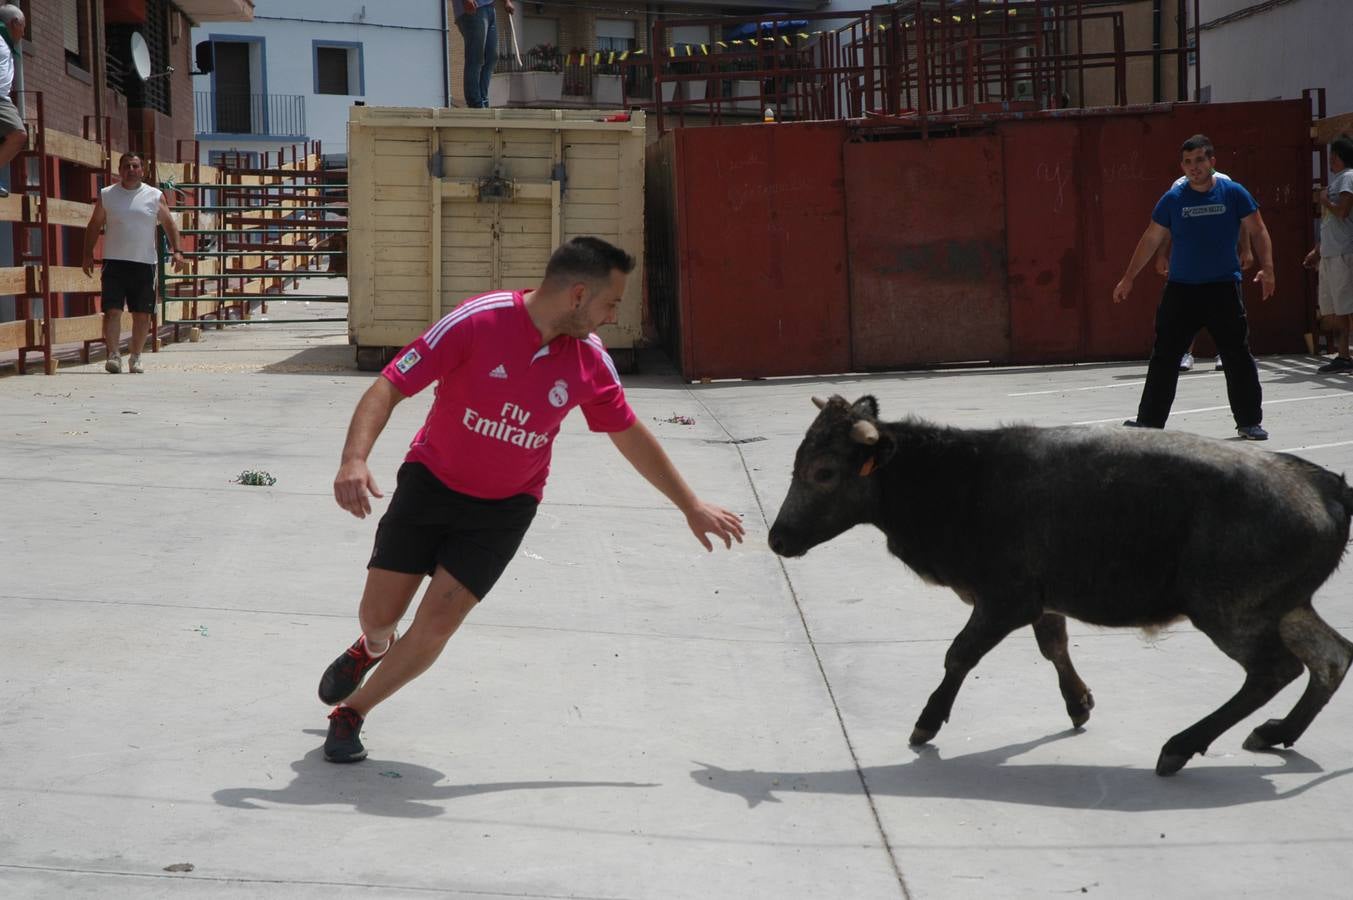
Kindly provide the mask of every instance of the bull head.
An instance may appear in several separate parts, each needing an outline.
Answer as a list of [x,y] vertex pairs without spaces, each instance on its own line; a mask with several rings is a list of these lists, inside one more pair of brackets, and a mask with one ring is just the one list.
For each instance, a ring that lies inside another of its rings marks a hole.
[[874,520],[880,504],[881,487],[875,473],[892,459],[896,448],[892,436],[878,425],[878,404],[873,396],[863,396],[853,404],[834,394],[829,399],[812,398],[819,412],[796,452],[790,488],[770,532],[770,546],[779,555],[796,556],[856,525]]

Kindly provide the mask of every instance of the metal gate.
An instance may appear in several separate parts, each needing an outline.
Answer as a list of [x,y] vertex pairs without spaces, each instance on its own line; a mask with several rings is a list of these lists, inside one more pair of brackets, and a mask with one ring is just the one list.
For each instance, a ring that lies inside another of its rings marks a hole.
[[[312,293],[286,292],[301,278],[346,279],[347,189],[345,174],[324,167],[316,143],[313,154],[309,144],[299,154],[294,147],[287,163],[284,151],[263,154],[261,164],[251,165],[243,154],[222,161],[215,182],[202,182],[198,176],[186,183],[161,183],[172,198],[171,209],[181,214],[186,224],[181,233],[192,238],[193,248],[185,251],[190,263],[187,272],[169,271],[162,251],[159,272],[161,322],[178,330],[179,326],[223,325],[226,321],[255,324],[346,322],[347,315],[289,318],[267,317],[269,300],[348,303],[346,289]],[[170,304],[175,304],[178,314],[170,315]]]

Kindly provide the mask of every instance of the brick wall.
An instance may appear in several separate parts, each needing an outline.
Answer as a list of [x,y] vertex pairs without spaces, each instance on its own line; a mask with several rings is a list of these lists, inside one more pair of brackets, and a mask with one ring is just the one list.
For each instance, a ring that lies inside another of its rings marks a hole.
[[[63,44],[65,5],[54,2],[35,3],[29,17],[29,36],[22,47],[24,87],[30,98],[33,92],[42,91],[45,125],[49,128],[79,136],[85,136],[84,118],[95,113],[95,87],[91,60],[85,59],[85,69],[69,60]],[[170,15],[179,19],[177,41],[171,25],[170,59],[175,71],[169,76],[172,117],[156,116],[154,138],[157,158],[174,160],[175,140],[194,138],[194,102],[191,77],[192,55],[190,25],[176,9]],[[120,149],[129,147],[131,129],[126,99],[106,86],[103,90],[104,114],[110,118],[113,147]],[[91,22],[86,22],[83,46],[92,47]],[[102,52],[104,41],[100,35],[97,45]]]
[[[151,153],[156,160],[174,161],[178,159],[178,142],[195,140],[195,108],[192,79],[193,59],[190,23],[175,10],[170,15],[181,19],[176,40],[171,25],[169,51],[170,64],[175,71],[167,77],[170,83],[170,116],[152,110],[132,111],[132,128],[144,128],[144,133],[136,143],[142,152]],[[196,158],[192,148],[185,144],[182,155],[189,160]]]
[[[158,133],[162,139],[157,147],[157,158],[171,161],[176,160],[175,145],[178,140],[190,141],[195,139],[195,104],[192,80],[194,61],[190,21],[175,9],[170,15],[179,19],[177,31],[171,26],[169,53],[174,72],[170,78],[172,121],[163,124]],[[195,159],[189,148],[184,149],[185,159]],[[164,135],[168,135],[167,150],[163,146]]]

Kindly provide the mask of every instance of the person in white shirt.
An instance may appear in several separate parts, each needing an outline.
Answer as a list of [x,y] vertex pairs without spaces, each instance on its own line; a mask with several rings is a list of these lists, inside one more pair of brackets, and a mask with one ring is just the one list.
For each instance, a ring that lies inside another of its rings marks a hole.
[[[26,21],[22,11],[16,6],[7,4],[0,7],[0,171],[4,171],[27,143],[27,131],[15,105],[9,98],[14,81],[15,59],[26,30]],[[6,187],[0,185],[0,197],[6,197],[10,194]]]
[[157,258],[156,225],[163,226],[176,264],[182,266],[184,259],[180,249],[180,235],[162,191],[144,182],[141,156],[129,152],[119,159],[119,182],[101,189],[85,232],[82,268],[87,276],[93,273],[95,248],[100,232],[104,232],[102,283],[103,332],[107,351],[106,371],[115,375],[122,371],[120,348],[122,309],[127,308],[133,315],[133,330],[129,348],[131,373],[142,373],[141,355],[148,335],[155,298],[155,281]]
[[1326,186],[1315,190],[1314,199],[1320,211],[1321,219],[1317,242],[1304,260],[1305,267],[1319,269],[1318,307],[1322,328],[1335,332],[1338,353],[1334,359],[1318,368],[1317,372],[1324,374],[1353,372],[1353,356],[1350,352],[1350,324],[1353,320],[1353,196],[1353,137],[1343,135],[1330,144],[1330,164],[1331,178]]

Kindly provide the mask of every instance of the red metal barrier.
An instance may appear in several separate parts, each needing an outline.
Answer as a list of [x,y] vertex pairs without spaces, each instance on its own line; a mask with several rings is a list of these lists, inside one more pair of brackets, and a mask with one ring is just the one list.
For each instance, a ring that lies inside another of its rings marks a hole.
[[1085,359],[1083,292],[1080,241],[1081,229],[1080,128],[1077,122],[1010,123],[1002,127],[1007,224],[1007,280],[1012,360],[1058,362]]
[[1005,235],[1006,216],[1000,139],[996,134],[934,141],[916,140],[847,144],[844,149],[849,241],[852,368],[875,369],[958,360],[1004,360],[1009,354],[1009,306],[1006,296]]
[[675,188],[677,196],[681,369],[693,377],[733,377],[757,375],[820,374],[847,370],[850,366],[844,197],[842,190],[841,147],[845,133],[844,122],[778,128],[739,126],[686,129],[675,132]]
[[1130,300],[1114,305],[1111,295],[1158,198],[1180,174],[1178,145],[1195,132],[1207,133],[1217,146],[1219,168],[1248,188],[1258,201],[1274,243],[1278,294],[1265,303],[1248,279],[1245,290],[1255,353],[1300,352],[1311,329],[1313,304],[1300,262],[1312,238],[1310,118],[1302,100],[1171,106],[1033,117],[995,117],[968,124],[967,133],[923,140],[906,127],[835,123],[755,125],[677,131],[670,158],[675,222],[681,368],[688,378],[810,374],[978,360],[1034,363],[1145,358],[1151,349],[1154,313],[1164,281],[1149,268],[1140,273]]

